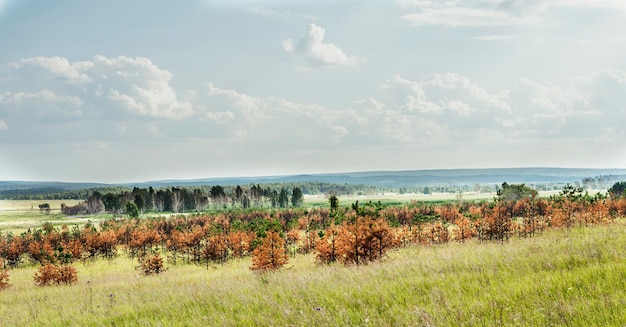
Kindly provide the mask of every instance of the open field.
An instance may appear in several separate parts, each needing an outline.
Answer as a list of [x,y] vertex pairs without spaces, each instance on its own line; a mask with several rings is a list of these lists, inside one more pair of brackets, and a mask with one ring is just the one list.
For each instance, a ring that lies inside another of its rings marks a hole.
[[[357,200],[362,203],[369,201],[375,202],[379,201],[384,204],[393,205],[408,203],[413,201],[428,202],[440,202],[460,200],[470,201],[483,200],[492,200],[498,195],[495,193],[486,193],[467,192],[463,193],[434,193],[430,194],[414,193],[407,193],[403,194],[393,193],[383,193],[374,195],[352,196],[342,196],[338,197],[341,204],[347,206]],[[305,206],[318,207],[328,207],[328,199],[323,195],[305,195]],[[547,197],[558,194],[561,191],[540,191],[538,197]],[[589,193],[594,195],[595,191]],[[607,192],[605,190],[598,192]]]
[[134,267],[138,264],[122,255],[112,261],[100,260],[85,265],[76,263],[79,274],[79,284],[71,286],[35,287],[32,280],[36,267],[22,268],[11,271],[12,287],[0,293],[0,326],[111,325],[148,326],[204,325],[221,326],[251,325],[306,326],[366,326],[623,326],[626,322],[626,252],[626,225],[621,221],[614,225],[555,230],[534,238],[515,238],[503,244],[488,242],[451,243],[439,246],[406,248],[389,253],[383,261],[364,266],[316,266],[312,256],[299,255],[288,264],[288,268],[262,276],[249,270],[250,259],[240,259],[209,267],[190,265],[168,266],[168,271],[156,277],[142,277]]
[[[71,206],[78,204],[81,200],[0,200],[0,233],[17,232],[40,227],[45,222],[49,222],[56,226],[65,224],[72,225],[76,224],[81,225],[89,221],[96,223],[112,216],[108,214],[87,216],[67,216],[60,213],[62,203]],[[461,200],[491,200],[496,197],[496,193],[474,193],[470,192],[461,194],[449,193],[442,193],[424,194],[408,193],[404,194],[390,193],[362,196],[343,196],[339,197],[340,206],[348,207],[356,201],[363,203],[370,201],[375,202],[379,201],[385,205],[402,205],[413,201],[428,202],[441,202]],[[303,207],[329,208],[328,199],[322,195],[306,195]],[[49,214],[40,212],[38,205],[48,203],[51,209]],[[540,197],[548,197],[559,193],[559,191],[546,191],[538,193]],[[157,216],[162,217],[172,215],[167,213],[146,213],[143,217]]]
[[[61,214],[61,204],[63,203],[70,206],[75,205],[82,201],[76,200],[0,200],[0,232],[19,231],[25,230],[29,228],[40,228],[44,222],[50,222],[54,225],[71,224],[83,224],[87,219],[83,217],[72,217]],[[50,204],[51,212],[47,214],[40,211],[38,206],[44,203]]]
[[0,214],[3,215],[11,214],[13,212],[22,212],[39,213],[39,205],[46,203],[50,204],[50,209],[51,213],[60,213],[61,209],[61,204],[71,205],[69,206],[75,205],[83,201],[77,200],[0,200]]
[[[411,193],[400,194],[396,193],[380,193],[382,194],[353,196],[338,196],[339,201],[341,206],[347,206],[356,201],[363,203],[370,201],[375,202],[379,201],[386,205],[396,205],[408,203],[413,201],[434,202],[452,201],[460,199],[467,200],[486,200],[493,199],[496,193],[465,193],[460,195],[453,193],[435,193],[431,194]],[[304,205],[312,207],[328,207],[328,198],[323,195],[306,195]]]

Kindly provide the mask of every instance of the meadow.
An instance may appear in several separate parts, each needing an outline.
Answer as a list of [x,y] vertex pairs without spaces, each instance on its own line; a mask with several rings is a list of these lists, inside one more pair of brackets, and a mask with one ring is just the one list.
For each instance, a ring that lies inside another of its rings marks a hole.
[[[429,194],[417,193],[406,193],[402,194],[396,193],[382,193],[374,195],[346,196],[339,197],[341,203],[351,203],[357,201],[364,203],[369,201],[376,202],[380,202],[384,205],[401,205],[415,201],[424,202],[442,203],[461,200],[464,201],[479,201],[484,200],[489,201],[494,199],[498,195],[494,192],[466,192],[462,193],[433,193]],[[328,199],[323,195],[305,195],[305,205],[311,207],[328,208]],[[542,191],[538,192],[538,197],[546,198],[558,194],[559,191]],[[598,192],[606,193],[606,190],[592,190],[591,194]]]
[[[61,214],[61,204],[71,205],[75,205],[82,201],[76,200],[0,200],[0,232],[17,232],[29,229],[38,228],[45,222],[49,222],[56,226],[64,224],[83,224],[87,220],[83,217],[72,217]],[[50,213],[40,212],[39,205],[46,203],[50,204]]]
[[110,260],[99,260],[76,264],[79,274],[79,283],[68,286],[36,287],[33,283],[34,266],[11,270],[11,287],[0,293],[0,325],[5,326],[236,326],[245,325],[278,326],[515,326],[623,326],[626,322],[626,252],[626,225],[622,219],[611,225],[550,230],[534,238],[513,238],[505,243],[472,241],[428,246],[412,246],[388,252],[382,260],[359,266],[334,264],[317,266],[312,255],[298,255],[279,271],[264,273],[250,271],[250,258],[231,260],[222,265],[167,265],[168,271],[156,276],[143,276],[136,268],[137,262],[121,255]]

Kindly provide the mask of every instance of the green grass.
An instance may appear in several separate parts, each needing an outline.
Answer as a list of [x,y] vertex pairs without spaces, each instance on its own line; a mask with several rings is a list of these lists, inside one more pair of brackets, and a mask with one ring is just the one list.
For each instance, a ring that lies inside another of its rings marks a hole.
[[186,326],[191,325],[236,326],[246,325],[303,326],[534,326],[622,326],[626,324],[626,225],[620,223],[609,226],[556,230],[531,239],[514,239],[505,244],[472,242],[447,244],[441,246],[408,248],[390,253],[384,261],[364,266],[316,266],[312,256],[300,255],[281,271],[263,275],[249,271],[250,258],[208,268],[192,265],[168,266],[169,270],[160,276],[144,277],[133,267],[138,264],[122,256],[111,261],[101,260],[83,265],[78,262],[79,284],[71,286],[35,287],[31,279],[37,267],[22,268],[11,271],[12,287],[0,293],[0,326],[56,326],[60,325],[101,326]]
[[[492,200],[497,196],[496,193],[482,193],[469,192],[461,194],[453,193],[436,193],[430,194],[412,193],[400,194],[390,193],[369,195],[357,196],[340,196],[339,199],[340,206],[345,207],[350,207],[350,204],[358,200],[361,203],[366,203],[369,201],[376,202],[380,201],[384,205],[403,205],[414,201],[436,203],[443,203],[460,200],[469,201]],[[321,195],[307,195],[305,198],[304,206],[309,207],[317,207],[328,208],[329,204],[328,199]],[[559,193],[559,191],[542,191],[538,193],[540,197],[547,197]]]

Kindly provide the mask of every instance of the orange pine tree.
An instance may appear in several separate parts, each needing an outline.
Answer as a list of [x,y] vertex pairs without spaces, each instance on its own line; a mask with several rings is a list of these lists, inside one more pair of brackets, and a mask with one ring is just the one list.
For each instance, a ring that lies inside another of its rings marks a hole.
[[77,271],[73,266],[69,265],[64,265],[60,266],[49,263],[44,265],[40,266],[33,279],[36,285],[41,286],[48,286],[54,284],[60,285],[61,284],[73,284],[77,282]]
[[266,271],[279,269],[289,261],[285,250],[285,241],[277,232],[271,231],[267,232],[267,236],[263,239],[261,244],[253,252],[251,270]]
[[157,252],[157,254],[144,256],[143,258],[139,258],[140,267],[144,275],[148,275],[159,274],[167,270],[164,266],[163,260]]
[[337,260],[338,250],[337,238],[339,233],[338,228],[334,226],[327,228],[322,239],[318,242],[315,247],[316,253],[316,259],[318,263],[325,264],[329,264]]

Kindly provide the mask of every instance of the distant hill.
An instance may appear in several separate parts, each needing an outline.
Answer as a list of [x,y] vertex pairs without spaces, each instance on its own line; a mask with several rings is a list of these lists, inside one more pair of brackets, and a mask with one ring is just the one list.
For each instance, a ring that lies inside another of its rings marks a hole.
[[0,181],[0,192],[9,190],[14,191],[20,191],[39,190],[51,192],[67,191],[72,190],[79,190],[88,188],[92,188],[105,187],[110,186],[110,184],[98,183],[80,183],[58,182],[47,182],[25,181]]
[[626,176],[626,169],[582,169],[560,168],[495,168],[493,169],[452,169],[430,170],[390,171],[378,171],[362,172],[315,174],[280,176],[228,178],[218,178],[187,180],[177,180],[157,181],[135,184],[127,184],[123,186],[130,186],[145,187],[211,185],[236,185],[272,183],[292,183],[321,182],[339,184],[360,184],[377,187],[407,187],[433,185],[491,184],[500,184],[505,181],[509,183],[543,184],[548,183],[570,183],[581,182],[583,178],[596,178],[602,176]]
[[293,175],[283,176],[214,178],[186,180],[164,180],[135,183],[112,184],[94,183],[37,182],[21,181],[0,181],[0,193],[45,193],[106,187],[135,187],[146,188],[151,186],[155,188],[176,186],[183,187],[189,187],[205,185],[223,185],[221,186],[276,183],[301,183],[318,182],[322,183],[363,185],[388,188],[429,186],[434,185],[450,185],[499,184],[503,182],[533,184],[573,183],[580,182],[585,178],[598,178],[602,176],[608,180],[626,179],[626,169],[583,169],[561,168],[495,168],[493,169],[457,169],[359,172]]

